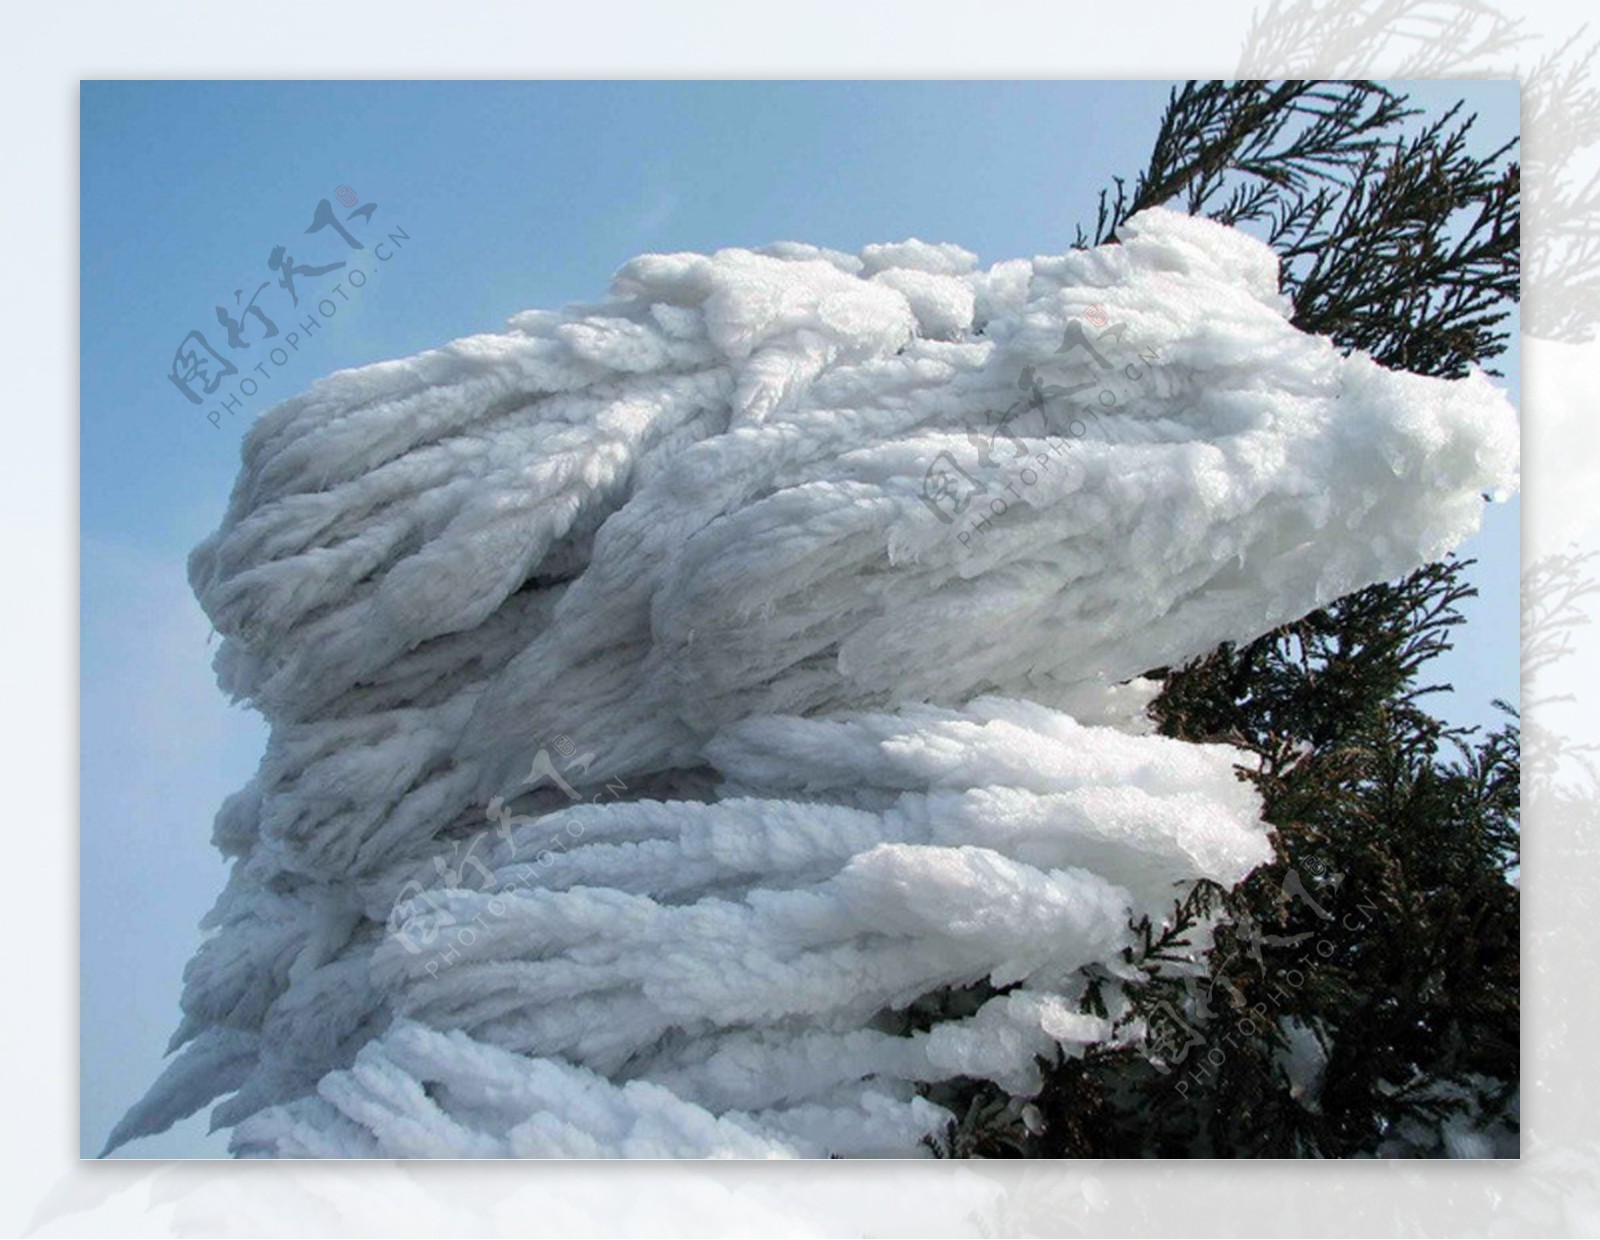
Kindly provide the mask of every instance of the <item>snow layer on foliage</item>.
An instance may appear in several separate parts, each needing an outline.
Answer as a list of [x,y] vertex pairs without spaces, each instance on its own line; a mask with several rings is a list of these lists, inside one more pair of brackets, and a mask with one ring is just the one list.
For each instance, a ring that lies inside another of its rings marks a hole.
[[[1131,916],[1162,913],[1178,884],[1200,876],[1232,884],[1269,855],[1250,789],[1235,776],[1233,750],[1083,727],[1052,709],[1007,699],[981,699],[962,713],[933,707],[824,720],[767,717],[731,727],[710,748],[730,784],[774,779],[784,798],[590,804],[516,824],[485,846],[483,878],[439,894],[375,952],[371,976],[404,1025],[319,1085],[317,1098],[266,1111],[239,1129],[240,1148],[398,1155],[432,1152],[660,1154],[663,1126],[682,1153],[905,1154],[949,1118],[913,1087],[957,1076],[987,1077],[1021,1093],[1038,1089],[1037,1061],[1106,1037],[1108,1025],[1078,1012],[1085,965],[1116,970]],[[936,989],[981,980],[1012,988],[966,1017],[909,1034],[885,1030],[880,1016]],[[576,1135],[563,1107],[594,1118]],[[454,1032],[456,1040],[424,1039],[417,1025]],[[486,1117],[474,1089],[504,1100]],[[479,1076],[492,1075],[517,1084],[495,1092]]]
[[[1477,528],[1483,494],[1516,486],[1517,427],[1507,402],[1481,375],[1453,383],[1388,371],[1290,327],[1272,252],[1239,232],[1160,210],[1130,220],[1120,245],[981,268],[959,247],[910,241],[849,255],[802,245],[639,257],[622,268],[605,303],[516,316],[506,331],[326,378],[255,425],[223,526],[193,553],[190,580],[220,634],[220,683],[274,725],[258,776],[219,811],[214,839],[236,865],[186,979],[178,1057],[112,1138],[150,1133],[230,1090],[213,1114],[246,1153],[906,1153],[945,1117],[915,1086],[963,1075],[1034,1088],[1037,1060],[1107,1036],[1077,1011],[1086,968],[1115,973],[1131,916],[1160,913],[1195,878],[1234,882],[1269,853],[1233,752],[1148,736],[1146,670],[1179,663],[1441,555]],[[985,980],[1013,988],[969,1014],[910,1032],[887,1015],[933,990]]]

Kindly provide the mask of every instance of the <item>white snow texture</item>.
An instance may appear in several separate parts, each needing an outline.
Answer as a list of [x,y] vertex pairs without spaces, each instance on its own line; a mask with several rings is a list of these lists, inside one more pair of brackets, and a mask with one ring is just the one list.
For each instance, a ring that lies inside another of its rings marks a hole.
[[[191,583],[220,634],[220,684],[265,713],[273,732],[257,776],[220,809],[214,839],[234,868],[186,976],[177,1058],[111,1135],[115,1146],[211,1103],[239,1154],[308,1156],[793,1156],[914,1154],[950,1118],[918,1085],[984,1077],[1021,1096],[1039,1087],[1038,1063],[1110,1037],[1108,1023],[1079,1013],[1087,977],[1116,980],[1132,916],[1162,917],[1196,878],[1234,884],[1272,853],[1237,751],[1152,736],[1142,711],[1159,685],[1139,675],[1260,634],[1352,590],[1438,558],[1477,528],[1484,495],[1516,487],[1518,431],[1509,403],[1481,374],[1454,383],[1389,371],[1291,327],[1273,252],[1239,231],[1158,209],[1128,222],[1118,245],[979,268],[961,248],[910,241],[847,255],[798,244],[633,259],[603,303],[517,315],[506,330],[324,379],[253,427],[225,521],[191,556]],[[987,980],[1006,992],[921,1030],[892,1018],[921,995]]]

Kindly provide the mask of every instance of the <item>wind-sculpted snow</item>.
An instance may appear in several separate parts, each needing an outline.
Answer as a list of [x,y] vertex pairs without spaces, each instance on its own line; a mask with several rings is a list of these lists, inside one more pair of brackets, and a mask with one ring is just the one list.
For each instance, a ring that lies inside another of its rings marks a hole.
[[[1481,375],[1453,383],[1391,372],[1291,328],[1269,249],[1211,222],[1152,210],[1126,225],[1121,245],[979,269],[965,250],[911,241],[846,255],[799,245],[634,259],[603,304],[519,315],[506,331],[325,379],[254,427],[225,522],[192,556],[191,582],[220,634],[220,683],[265,712],[274,730],[258,776],[219,812],[214,838],[236,866],[186,978],[180,1056],[112,1136],[119,1143],[230,1093],[212,1114],[247,1154],[799,1155],[908,1153],[949,1118],[923,1088],[959,1077],[990,1078],[1020,1096],[1038,1087],[1038,1062],[1123,1033],[1079,1010],[1090,977],[1115,986],[1133,918],[1161,919],[1198,878],[1233,884],[1271,854],[1236,752],[1149,736],[1141,710],[1159,684],[1137,676],[1257,635],[1354,589],[1435,559],[1476,529],[1484,494],[1516,486],[1517,424],[1505,400]],[[987,998],[908,1022],[926,996],[980,984]]]

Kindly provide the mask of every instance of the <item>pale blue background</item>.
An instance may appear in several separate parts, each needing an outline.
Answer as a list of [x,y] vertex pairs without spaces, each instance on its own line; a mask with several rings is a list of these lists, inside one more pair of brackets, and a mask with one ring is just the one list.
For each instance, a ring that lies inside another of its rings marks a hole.
[[[497,328],[513,311],[599,296],[615,268],[638,251],[714,248],[792,238],[844,249],[910,236],[959,242],[987,261],[1066,249],[1113,173],[1131,178],[1146,162],[1168,83],[104,83],[82,86],[81,466],[82,610],[81,975],[82,1149],[96,1153],[112,1123],[158,1074],[165,1042],[177,1021],[181,969],[200,939],[196,924],[222,887],[225,870],[207,842],[216,804],[253,773],[266,732],[254,714],[226,704],[211,680],[209,628],[184,583],[184,556],[219,520],[235,472],[244,416],[213,429],[165,378],[175,344],[193,327],[222,345],[212,308],[268,278],[267,251],[284,243],[304,262],[333,252],[300,235],[316,202],[344,183],[378,207],[373,224],[413,238],[262,392],[246,417],[334,369],[412,352],[458,335]],[[1488,721],[1491,696],[1516,700],[1518,681],[1518,503],[1491,508],[1485,531],[1467,550],[1482,560],[1462,652],[1443,671],[1458,686],[1446,713],[1465,722]],[[1408,85],[1417,100],[1435,108],[1465,97],[1481,115],[1485,143],[1517,132],[1516,83],[1466,81]],[[224,1138],[205,1134],[204,1115],[121,1152],[137,1158],[222,1154]],[[259,301],[289,331],[286,295],[272,286]],[[1516,394],[1516,353],[1501,363]]]

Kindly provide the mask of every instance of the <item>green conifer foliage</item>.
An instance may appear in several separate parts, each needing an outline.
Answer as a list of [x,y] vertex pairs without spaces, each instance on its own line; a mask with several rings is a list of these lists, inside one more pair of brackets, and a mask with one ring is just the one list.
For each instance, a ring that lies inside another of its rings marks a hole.
[[[1356,593],[1244,646],[1225,646],[1187,668],[1153,670],[1166,684],[1152,711],[1162,733],[1197,742],[1226,741],[1255,756],[1260,769],[1240,771],[1261,790],[1278,857],[1231,892],[1207,885],[1178,895],[1164,925],[1139,924],[1127,962],[1144,977],[1118,1021],[1118,1044],[1044,1066],[1045,1089],[1025,1104],[984,1085],[942,1090],[937,1099],[959,1116],[935,1151],[944,1155],[1269,1157],[1505,1153],[1515,1148],[1519,1062],[1519,920],[1520,722],[1513,708],[1494,732],[1450,727],[1429,712],[1428,666],[1461,626],[1467,563],[1454,558]],[[1191,82],[1173,92],[1145,170],[1101,196],[1095,229],[1079,245],[1114,242],[1122,221],[1147,206],[1169,204],[1253,231],[1279,252],[1297,326],[1394,367],[1447,378],[1490,363],[1506,349],[1508,314],[1519,293],[1519,171],[1508,143],[1484,156],[1471,151],[1472,117],[1423,118],[1404,98],[1369,82]],[[1199,939],[1218,910],[1227,914],[1209,945]]]

